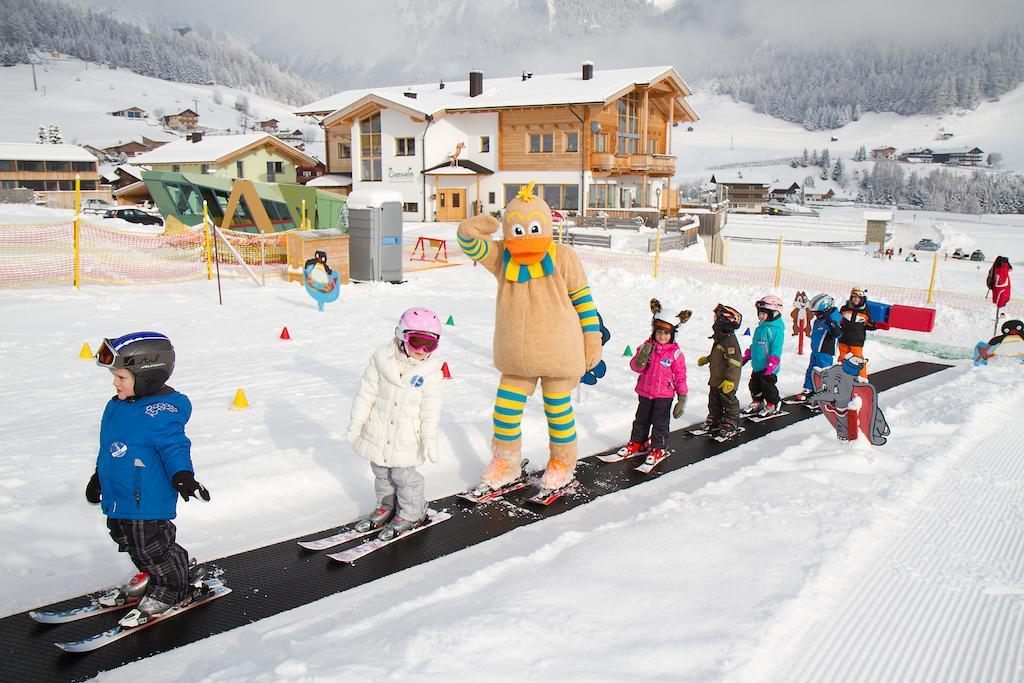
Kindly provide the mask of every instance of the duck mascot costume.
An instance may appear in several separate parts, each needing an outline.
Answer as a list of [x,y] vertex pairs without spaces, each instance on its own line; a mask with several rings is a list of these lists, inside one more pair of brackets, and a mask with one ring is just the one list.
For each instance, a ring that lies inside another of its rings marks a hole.
[[[602,325],[580,260],[571,247],[553,241],[551,209],[545,201],[533,193],[534,183],[524,186],[506,207],[501,224],[491,215],[478,215],[462,222],[458,229],[459,246],[468,257],[491,272],[497,279],[496,311],[492,361],[501,374],[493,414],[492,460],[481,477],[481,483],[495,490],[522,478],[522,442],[520,425],[526,400],[540,383],[548,429],[550,458],[539,483],[541,490],[555,490],[573,483],[577,457],[577,440],[571,394],[585,373],[600,366],[602,347]],[[500,229],[504,240],[496,242],[489,237]]]

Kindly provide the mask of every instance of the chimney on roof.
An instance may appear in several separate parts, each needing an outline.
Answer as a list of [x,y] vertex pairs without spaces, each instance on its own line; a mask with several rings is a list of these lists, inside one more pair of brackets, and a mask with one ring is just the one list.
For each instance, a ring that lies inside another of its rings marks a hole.
[[475,97],[482,94],[483,86],[483,72],[478,70],[472,70],[469,75],[469,93],[470,97]]
[[405,97],[413,99],[417,99],[417,93],[413,91],[410,90],[403,93]]
[[439,89],[442,90],[445,88],[445,82],[441,78],[439,85]]
[[593,77],[593,62],[588,60],[582,63],[582,80],[591,80]]
[[201,141],[203,137],[203,132],[192,132],[187,138],[193,143],[197,143]]
[[528,79],[528,76],[526,71],[524,70],[521,77],[524,82]]

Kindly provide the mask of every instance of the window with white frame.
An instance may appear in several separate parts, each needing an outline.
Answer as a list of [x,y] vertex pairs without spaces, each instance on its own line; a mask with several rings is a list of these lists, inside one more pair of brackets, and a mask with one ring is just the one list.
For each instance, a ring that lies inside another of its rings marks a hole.
[[351,142],[338,142],[338,157],[341,159],[351,159]]
[[485,153],[490,151],[490,136],[480,136],[480,152]]

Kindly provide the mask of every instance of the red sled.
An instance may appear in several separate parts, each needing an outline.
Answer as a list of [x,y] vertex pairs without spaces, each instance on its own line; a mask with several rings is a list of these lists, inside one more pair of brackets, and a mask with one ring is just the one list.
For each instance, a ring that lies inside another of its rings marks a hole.
[[901,305],[891,305],[888,314],[888,323],[890,327],[914,331],[927,332],[933,331],[936,313],[935,309]]

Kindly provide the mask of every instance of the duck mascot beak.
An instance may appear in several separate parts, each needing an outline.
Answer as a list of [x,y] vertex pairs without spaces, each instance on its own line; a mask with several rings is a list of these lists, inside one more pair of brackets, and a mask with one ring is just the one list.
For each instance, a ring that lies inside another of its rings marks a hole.
[[539,264],[548,252],[552,242],[552,221],[550,208],[543,199],[533,194],[534,181],[520,190],[506,208],[503,220],[503,231],[504,245],[516,263],[522,265]]

